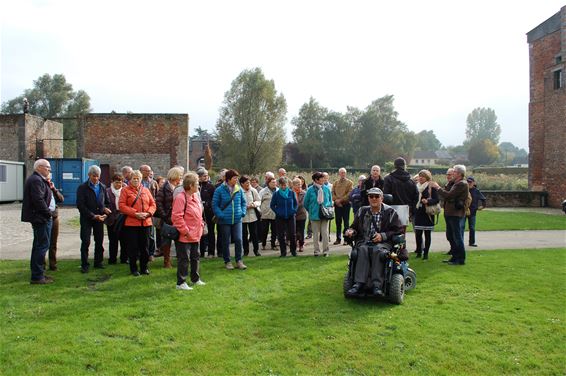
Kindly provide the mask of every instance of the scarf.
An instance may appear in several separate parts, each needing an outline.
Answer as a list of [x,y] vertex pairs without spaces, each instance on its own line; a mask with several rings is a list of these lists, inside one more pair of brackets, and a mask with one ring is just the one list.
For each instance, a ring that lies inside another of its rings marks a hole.
[[324,194],[322,186],[318,184],[313,182],[313,186],[317,188],[318,189],[317,196],[317,200],[318,204],[322,204],[324,201]]
[[301,187],[299,187],[295,188],[297,189],[293,188],[293,192],[295,193],[295,196],[298,204],[299,201],[299,195],[301,191]]
[[115,201],[116,209],[119,209],[119,199],[121,192],[122,188],[121,188],[117,190],[114,187],[112,183],[111,186],[111,190],[115,196]]
[[281,189],[280,187],[279,191],[280,195],[285,199],[289,198],[288,197],[289,192],[289,188],[287,186],[285,189]]
[[418,201],[416,207],[417,209],[421,207],[422,207],[422,201],[421,203],[422,197],[422,192],[427,189],[429,185],[428,181],[423,184],[417,183],[417,187],[419,194]]

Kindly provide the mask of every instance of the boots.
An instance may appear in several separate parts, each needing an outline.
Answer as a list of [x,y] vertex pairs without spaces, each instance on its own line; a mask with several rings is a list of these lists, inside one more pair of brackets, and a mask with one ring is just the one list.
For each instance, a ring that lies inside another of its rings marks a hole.
[[172,268],[171,259],[171,245],[164,245],[161,250],[163,255],[164,261],[164,268],[168,268],[166,269]]
[[429,254],[428,250],[425,250],[423,255],[422,260],[428,260],[428,252]]

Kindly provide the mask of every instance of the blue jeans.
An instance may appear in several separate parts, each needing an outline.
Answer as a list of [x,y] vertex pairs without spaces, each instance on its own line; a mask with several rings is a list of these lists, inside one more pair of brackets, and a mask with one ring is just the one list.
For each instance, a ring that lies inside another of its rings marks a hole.
[[469,233],[469,245],[474,245],[476,244],[475,237],[475,231],[476,219],[476,215],[472,215],[472,216],[467,217],[468,221]]
[[451,244],[452,248],[452,261],[459,262],[465,262],[465,250],[463,238],[463,233],[462,228],[465,224],[465,217],[451,216],[446,216],[446,231],[452,240]]
[[32,223],[32,225],[34,236],[33,242],[30,262],[31,276],[31,280],[37,281],[44,279],[44,270],[45,256],[50,246],[50,240],[52,224],[53,222],[51,217],[48,222],[43,224],[38,224]]
[[218,224],[219,234],[220,239],[219,245],[222,252],[223,258],[225,263],[231,262],[230,255],[230,244],[233,239],[235,246],[235,258],[236,262],[241,261],[242,257],[242,222],[232,224]]

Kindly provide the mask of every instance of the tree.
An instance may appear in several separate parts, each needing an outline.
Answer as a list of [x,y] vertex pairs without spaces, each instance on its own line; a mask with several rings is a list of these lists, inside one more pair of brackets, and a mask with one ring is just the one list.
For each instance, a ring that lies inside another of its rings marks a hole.
[[205,129],[200,126],[198,126],[198,127],[194,129],[194,133],[193,136],[190,137],[191,141],[193,139],[204,139],[208,138],[209,139],[213,139],[213,136]]
[[499,144],[499,160],[502,164],[507,165],[517,164],[528,163],[528,154],[525,149],[519,148],[510,142],[503,142]]
[[494,110],[487,108],[476,108],[467,116],[466,139],[466,144],[469,145],[481,140],[490,140],[496,145],[498,144],[501,131],[501,127],[497,122],[497,117]]
[[415,145],[416,150],[427,151],[437,151],[441,149],[442,145],[432,130],[426,131],[428,130],[423,130],[415,135],[416,139],[416,147]]
[[323,124],[328,114],[328,110],[320,105],[312,96],[307,103],[303,104],[300,109],[298,116],[292,119],[292,123],[295,128],[292,133],[300,154],[303,155],[310,165],[300,167],[306,167],[313,168],[313,160],[318,168],[324,161],[324,143],[322,138],[323,130]]
[[352,152],[353,134],[354,128],[349,125],[347,117],[337,112],[332,111],[327,114],[323,121],[322,128],[322,138],[324,142],[325,160],[329,165],[333,167],[352,166],[354,162],[354,156]]
[[[55,74],[52,78],[49,74],[45,74],[33,82],[33,88],[24,90],[23,94],[2,104],[2,113],[14,114],[23,113],[23,99],[27,97],[29,104],[29,113],[35,115],[45,118],[69,117],[77,117],[91,112],[90,103],[90,97],[85,91],[81,90],[74,92],[71,84],[67,82],[64,74]],[[67,158],[76,156],[77,120],[66,119],[62,121],[63,125],[63,131],[65,140],[64,145],[64,154]]]
[[286,101],[283,95],[276,92],[274,81],[266,79],[260,68],[245,70],[232,82],[230,90],[225,93],[225,97],[216,128],[219,144],[220,160],[226,166],[236,167],[243,173],[255,173],[266,170],[279,164],[281,160],[283,147],[285,140]]
[[487,139],[479,140],[471,144],[468,153],[468,158],[471,163],[475,165],[488,165],[496,161],[499,156],[499,150],[496,144],[492,141]]

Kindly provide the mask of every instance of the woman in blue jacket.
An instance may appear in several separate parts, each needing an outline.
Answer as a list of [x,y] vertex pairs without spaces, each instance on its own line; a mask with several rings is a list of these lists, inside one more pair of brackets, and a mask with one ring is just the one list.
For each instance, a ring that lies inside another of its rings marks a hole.
[[222,252],[226,269],[233,271],[234,267],[231,261],[229,246],[232,238],[234,240],[235,246],[235,255],[236,267],[239,269],[247,269],[242,260],[242,219],[246,213],[246,201],[241,188],[237,183],[239,175],[237,171],[232,169],[225,172],[225,182],[220,185],[214,192],[212,204],[215,217],[217,218],[218,230],[221,234],[219,248]]
[[319,235],[322,235],[323,254],[326,258],[329,254],[329,225],[328,227],[329,219],[321,219],[319,215],[320,206],[328,207],[332,207],[331,190],[324,184],[324,175],[320,172],[316,172],[312,175],[313,185],[308,188],[304,200],[304,207],[307,209],[311,223],[313,232],[314,255],[319,257],[320,253]]
[[276,216],[275,222],[276,224],[276,232],[279,240],[281,257],[286,257],[286,240],[288,239],[292,256],[297,256],[296,249],[296,227],[295,216],[298,208],[298,204],[295,193],[288,187],[287,178],[283,177],[278,179],[279,189],[274,193],[269,207],[275,212]]

